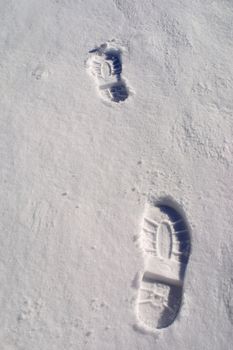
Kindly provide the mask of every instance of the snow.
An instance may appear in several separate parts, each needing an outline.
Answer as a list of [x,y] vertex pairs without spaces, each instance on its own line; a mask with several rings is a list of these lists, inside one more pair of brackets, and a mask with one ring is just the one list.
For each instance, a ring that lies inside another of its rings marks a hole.
[[[0,142],[1,195],[0,246],[1,306],[0,343],[3,350],[76,350],[181,349],[230,350],[233,339],[232,254],[233,157],[232,90],[233,86],[232,43],[233,1],[135,0],[94,1],[70,0],[10,0],[0,2],[1,31],[0,36],[0,85],[1,89]],[[151,194],[157,198],[169,198],[176,202],[189,223],[192,247],[184,282],[184,292],[181,310],[170,327],[149,333],[138,325],[135,309],[144,263],[143,255],[135,242],[140,232],[145,207]],[[95,79],[88,74],[86,63],[91,49],[114,39],[122,52],[122,74],[132,94],[123,102],[118,103],[102,100]]]

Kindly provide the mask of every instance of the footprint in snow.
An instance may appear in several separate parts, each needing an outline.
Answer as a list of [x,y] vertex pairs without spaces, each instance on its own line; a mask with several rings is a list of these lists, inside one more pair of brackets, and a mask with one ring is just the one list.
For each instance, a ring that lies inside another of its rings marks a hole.
[[172,324],[180,311],[182,299],[185,272],[189,257],[191,247],[190,236],[187,224],[184,218],[174,207],[161,202],[152,202],[148,203],[144,215],[142,229],[139,242],[145,261],[145,268],[139,285],[138,296],[136,304],[136,313],[138,321],[138,326],[145,330],[152,331],[159,329],[165,328]]
[[92,76],[94,76],[97,83],[98,89],[100,94],[103,99],[118,103],[126,100],[129,96],[129,92],[125,82],[122,77],[122,67],[121,50],[117,48],[111,43],[107,43],[103,44],[99,47],[94,49],[89,52],[90,55],[87,61],[87,67]]

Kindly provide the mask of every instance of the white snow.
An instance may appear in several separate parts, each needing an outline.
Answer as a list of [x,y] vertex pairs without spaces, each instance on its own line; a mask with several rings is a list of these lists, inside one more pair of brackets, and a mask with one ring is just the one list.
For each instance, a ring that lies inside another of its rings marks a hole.
[[[39,0],[1,0],[0,5],[0,86],[1,90],[0,137],[1,198],[0,205],[0,286],[0,350],[129,350],[134,349],[231,350],[233,340],[233,233],[233,175],[233,44],[233,2],[229,0],[147,0],[143,1],[135,0]],[[157,198],[171,198],[179,204],[190,226],[192,250],[185,275],[183,303],[179,314],[172,325],[154,333],[149,333],[138,327],[135,310],[141,273],[144,267],[144,258],[134,241],[140,233],[145,204],[151,194]],[[133,92],[123,103],[105,102],[99,95],[95,80],[89,75],[85,63],[91,49],[114,39],[122,47],[123,76]]]

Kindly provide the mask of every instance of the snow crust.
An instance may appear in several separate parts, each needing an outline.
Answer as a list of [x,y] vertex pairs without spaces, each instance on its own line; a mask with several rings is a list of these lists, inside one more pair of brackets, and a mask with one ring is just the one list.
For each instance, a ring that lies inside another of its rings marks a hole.
[[[233,221],[233,123],[232,116],[233,68],[232,64],[233,50],[232,39],[233,3],[229,0],[165,0],[112,0],[40,0],[0,0],[0,87],[1,91],[0,138],[1,199],[0,204],[0,277],[1,283],[0,342],[2,350],[129,350],[134,349],[231,350],[233,341],[233,237],[232,233]],[[138,293],[138,279],[144,266],[143,256],[135,243],[135,238],[139,235],[145,206],[151,194],[157,198],[170,198],[178,203],[190,225],[192,250],[185,277],[183,303],[179,315],[171,326],[155,333],[149,333],[138,326],[135,314],[135,304]],[[112,39],[116,40],[122,50],[122,65],[123,75],[133,92],[124,102],[116,103],[103,101],[98,94],[95,81],[88,74],[85,64],[90,50]]]

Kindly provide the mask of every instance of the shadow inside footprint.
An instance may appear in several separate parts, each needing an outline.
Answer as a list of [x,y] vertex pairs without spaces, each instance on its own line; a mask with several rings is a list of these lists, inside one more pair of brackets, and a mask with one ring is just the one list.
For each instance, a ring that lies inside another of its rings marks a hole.
[[190,239],[189,228],[188,230],[187,224],[182,216],[173,208],[169,206],[162,205],[160,206],[159,207],[161,212],[165,213],[169,217],[171,222],[174,222],[173,226],[174,230],[174,232],[177,232],[177,238],[179,245],[179,250],[182,254],[179,255],[178,259],[181,264],[180,274],[180,278],[183,279],[184,277],[185,269],[188,262],[189,257],[191,248]]

